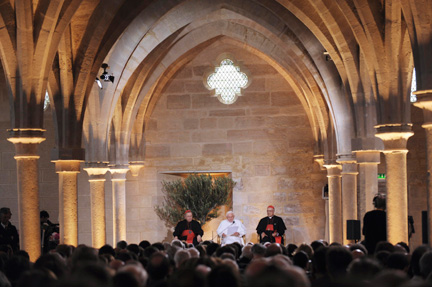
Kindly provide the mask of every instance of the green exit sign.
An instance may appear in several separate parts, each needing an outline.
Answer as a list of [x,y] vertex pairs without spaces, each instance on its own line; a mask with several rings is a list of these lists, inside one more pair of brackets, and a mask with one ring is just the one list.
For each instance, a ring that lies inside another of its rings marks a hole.
[[378,179],[386,179],[386,174],[384,173],[378,173]]

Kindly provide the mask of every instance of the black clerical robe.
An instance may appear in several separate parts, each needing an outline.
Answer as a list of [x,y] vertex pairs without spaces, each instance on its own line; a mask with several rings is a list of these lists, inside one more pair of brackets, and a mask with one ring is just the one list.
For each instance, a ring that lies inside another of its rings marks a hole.
[[184,232],[189,233],[188,229],[189,230],[193,233],[194,237],[193,238],[193,244],[196,245],[198,244],[197,240],[197,236],[200,235],[202,238],[203,234],[203,230],[201,229],[201,225],[197,221],[193,220],[189,223],[188,224],[187,220],[184,220],[179,222],[175,228],[173,235],[178,237],[179,240],[186,241],[187,239],[187,234],[186,236]]
[[15,253],[19,250],[19,236],[16,227],[9,222],[5,228],[1,223],[0,226],[0,245],[4,244],[6,245],[10,245]]
[[[260,243],[269,242],[273,243],[276,242],[275,237],[271,236],[273,232],[277,232],[280,237],[281,235],[281,244],[284,244],[283,237],[282,237],[286,229],[286,227],[281,217],[275,216],[271,217],[273,218],[267,217],[265,217],[261,219],[256,229],[258,234],[260,238]],[[269,230],[268,230],[267,226],[272,225],[273,231]],[[261,234],[264,232],[267,236],[266,236],[262,238],[261,239]]]

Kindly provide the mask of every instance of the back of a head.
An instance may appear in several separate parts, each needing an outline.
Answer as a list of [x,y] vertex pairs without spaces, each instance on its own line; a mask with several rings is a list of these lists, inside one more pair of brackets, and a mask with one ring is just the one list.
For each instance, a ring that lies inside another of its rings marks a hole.
[[383,269],[380,263],[375,259],[367,257],[362,257],[351,262],[348,268],[349,279],[353,282],[368,282],[372,280],[375,276],[377,274]]
[[282,254],[282,250],[279,244],[273,243],[269,245],[268,245],[265,252],[265,257],[271,257],[280,254]]
[[424,279],[426,279],[432,271],[432,251],[428,251],[424,253],[420,260],[420,264],[419,262],[420,268],[420,272]]
[[71,286],[76,287],[80,287],[84,286],[89,287],[102,287],[111,286],[112,278],[108,271],[107,267],[102,264],[93,262],[86,262],[85,264],[81,264],[74,269],[70,276],[66,277],[59,282],[58,286],[67,287]]
[[67,268],[66,261],[57,253],[48,253],[40,256],[36,261],[33,267],[40,270],[47,269],[51,271],[55,274],[57,278],[61,278],[62,277],[66,274]]
[[376,209],[381,209],[385,210],[386,208],[386,198],[385,194],[377,194],[373,199],[373,204]]
[[245,246],[244,246],[242,250],[241,257],[246,257],[244,258],[252,259],[253,256],[252,251],[252,247],[251,245],[247,245]]
[[211,243],[207,246],[206,251],[208,256],[212,256],[215,251],[219,248],[219,244],[215,243]]
[[181,249],[177,251],[174,256],[174,260],[177,267],[178,267],[185,261],[190,258],[190,255],[188,251],[186,250]]
[[155,280],[161,280],[167,277],[168,273],[169,273],[170,265],[168,258],[164,254],[160,252],[156,252],[151,256],[147,266],[147,271],[149,274],[150,279]]
[[8,259],[6,263],[4,272],[7,277],[13,286],[14,285],[15,285],[18,280],[24,272],[30,270],[30,264],[29,260],[23,257],[15,255]]
[[140,249],[138,245],[136,244],[129,244],[126,249],[130,252],[131,252],[137,255],[138,257],[140,254]]
[[131,287],[142,287],[139,283],[138,281],[133,274],[126,272],[117,272],[113,277],[113,287],[122,287],[126,286]]
[[216,255],[217,257],[221,257],[221,255],[225,253],[228,253],[232,254],[236,259],[236,251],[233,246],[227,245],[226,246],[220,247],[220,248],[216,250]]
[[33,269],[35,270],[30,270],[25,272],[20,278],[15,286],[18,287],[51,287],[55,286],[56,281],[53,275],[48,272],[49,271],[43,270]]
[[105,245],[99,248],[98,253],[99,255],[108,254],[112,255],[114,257],[116,256],[114,248],[110,245],[109,244],[105,244]]
[[423,255],[425,253],[430,250],[429,246],[427,245],[420,245],[422,246],[418,246],[413,252],[411,258],[410,264],[410,268],[412,275],[415,275],[419,276],[421,275],[420,271],[420,267],[419,265],[420,259]]
[[123,240],[118,242],[117,241],[116,248],[122,249],[126,249],[127,245],[128,245],[126,241]]
[[308,265],[309,259],[309,257],[306,252],[299,250],[293,257],[293,263],[294,265],[299,267],[302,269],[306,269]]
[[312,259],[312,272],[315,274],[325,274],[327,270],[326,263],[326,256],[328,247],[324,246],[321,247],[314,251],[314,256]]
[[240,274],[237,272],[232,268],[226,265],[219,265],[212,269],[207,278],[209,287],[221,287],[219,286],[228,287],[236,287],[240,286]]
[[247,287],[260,287],[264,286],[269,287],[283,287],[287,286],[294,287],[308,287],[310,284],[306,277],[305,273],[298,268],[294,266],[288,269],[284,269],[272,264],[270,264],[251,276],[247,276]]
[[145,240],[144,240],[140,242],[139,245],[141,248],[145,249],[149,246],[151,245],[149,241]]
[[332,246],[328,248],[326,256],[327,270],[330,276],[333,280],[337,280],[342,277],[346,276],[347,269],[352,260],[352,255],[350,251],[346,247],[340,246]]
[[96,263],[99,261],[98,252],[95,248],[90,247],[83,245],[81,245],[76,248],[71,257],[72,268],[74,268],[79,265],[83,264],[92,263]]
[[262,244],[256,243],[258,244],[254,244],[251,249],[252,253],[255,256],[253,257],[258,256],[258,257],[261,256],[261,257],[265,255],[266,249]]
[[396,252],[389,255],[388,260],[387,267],[393,269],[401,270],[403,271],[408,269],[409,261],[407,254]]
[[[137,264],[128,264],[119,268],[119,270],[117,274],[121,273],[125,273],[130,274],[134,277],[138,284],[138,286],[142,287],[146,286],[148,278],[149,277],[147,272],[142,265],[138,262],[135,263]],[[130,286],[125,284],[123,285],[118,285],[121,286]]]
[[388,252],[392,253],[396,250],[395,249],[394,245],[387,241],[381,241],[377,243],[374,253],[377,253],[381,251],[390,251]]
[[297,248],[296,252],[300,251],[304,251],[308,256],[310,258],[314,257],[313,256],[313,248],[309,245],[305,243],[303,243]]
[[168,284],[168,286],[173,287],[197,287],[206,286],[205,278],[203,274],[199,272],[194,268],[186,268],[179,272],[175,272],[170,278]]

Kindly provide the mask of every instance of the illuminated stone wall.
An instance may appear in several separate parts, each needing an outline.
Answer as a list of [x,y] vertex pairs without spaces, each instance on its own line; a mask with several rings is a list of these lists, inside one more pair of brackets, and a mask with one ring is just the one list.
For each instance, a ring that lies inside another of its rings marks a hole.
[[[162,201],[161,180],[167,177],[161,173],[171,171],[231,171],[233,179],[238,182],[233,194],[233,208],[237,218],[243,220],[247,230],[247,241],[256,241],[255,228],[260,218],[266,215],[266,208],[270,203],[276,207],[276,214],[283,218],[288,229],[287,234],[288,242],[300,243],[324,237],[325,214],[324,201],[321,197],[321,189],[327,180],[325,171],[320,171],[318,165],[313,162],[314,143],[308,118],[292,89],[279,73],[264,61],[252,54],[223,41],[219,41],[204,51],[178,72],[168,84],[157,104],[145,132],[146,144],[146,161],[139,180],[139,194],[134,195],[128,194],[128,233],[133,232],[130,227],[141,229],[150,228],[148,232],[140,233],[141,239],[153,238],[163,240],[169,232],[153,226],[157,226],[158,218],[153,215],[153,205]],[[230,52],[250,70],[252,82],[241,97],[232,105],[221,104],[203,85],[203,73],[222,52]],[[218,222],[212,222],[217,227],[206,228],[205,239],[211,238],[211,231],[217,228]]]

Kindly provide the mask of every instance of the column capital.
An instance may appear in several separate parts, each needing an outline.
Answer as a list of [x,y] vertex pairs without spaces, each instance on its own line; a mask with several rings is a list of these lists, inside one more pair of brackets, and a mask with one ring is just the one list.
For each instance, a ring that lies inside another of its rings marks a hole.
[[316,163],[318,163],[319,166],[321,170],[325,170],[324,163],[324,155],[314,155],[313,158]]
[[106,171],[107,173],[109,169],[106,162],[86,162],[84,170],[89,174],[89,181],[105,181],[105,177]]
[[56,173],[79,173],[80,171],[80,163],[84,161],[78,160],[53,160],[55,161],[51,161],[55,164],[55,167]]
[[412,124],[391,124],[379,125],[375,126],[377,132],[375,136],[379,138],[383,141],[384,145],[384,153],[395,152],[407,152],[406,146],[409,138],[414,134],[412,131]]
[[10,129],[8,131],[10,136],[7,140],[15,145],[15,154],[14,159],[25,158],[34,158],[38,159],[39,158],[37,150],[40,143],[44,141],[43,132],[46,130],[38,129]]
[[381,151],[375,150],[356,150],[358,151],[354,151],[357,161],[358,164],[379,164],[380,162],[380,155]]
[[353,156],[352,152],[351,154],[338,154],[337,157],[336,162],[341,164],[350,163],[356,163],[356,159],[354,154]]
[[417,101],[412,104],[417,107],[425,110],[432,111],[432,90],[419,90],[412,93],[417,96]]
[[129,164],[129,168],[131,172],[132,176],[137,177],[139,175],[139,171],[145,166],[144,163],[144,161],[130,161]]
[[323,166],[327,169],[327,177],[340,177],[341,175],[342,166],[339,164],[327,164]]
[[111,174],[111,177],[112,181],[117,181],[126,180],[126,175],[129,170],[129,166],[127,165],[113,165],[108,167]]

